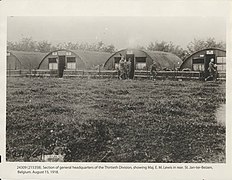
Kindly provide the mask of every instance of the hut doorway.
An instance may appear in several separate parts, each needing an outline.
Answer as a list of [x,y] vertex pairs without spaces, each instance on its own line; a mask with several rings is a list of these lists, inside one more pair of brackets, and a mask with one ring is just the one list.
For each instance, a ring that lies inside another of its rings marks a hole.
[[209,63],[211,59],[214,59],[214,64],[216,59],[215,58],[215,54],[206,54],[205,57],[205,77],[208,77],[209,76],[209,72],[208,67],[209,69]]
[[65,68],[65,56],[59,56],[58,67],[58,75],[60,78],[63,77],[63,73]]
[[130,61],[129,60],[131,61],[131,65],[129,75],[128,74],[129,78],[129,79],[133,79],[134,78],[135,64],[134,58],[135,60],[134,55],[135,54],[126,54],[126,61]]

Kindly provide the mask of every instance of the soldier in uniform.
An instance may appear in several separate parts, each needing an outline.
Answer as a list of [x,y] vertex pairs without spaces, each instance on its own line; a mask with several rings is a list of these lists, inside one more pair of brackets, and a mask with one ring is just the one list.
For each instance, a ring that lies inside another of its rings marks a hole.
[[121,58],[119,62],[119,67],[120,75],[120,79],[125,79],[126,72],[124,71],[126,71],[125,66],[126,61],[125,60],[124,56],[121,56]]
[[156,80],[157,72],[157,67],[155,62],[153,62],[153,63],[150,67],[150,72],[152,76],[153,80]]
[[131,78],[131,59],[130,57],[126,63],[126,73],[127,79]]
[[208,69],[209,73],[209,76],[204,80],[206,81],[210,79],[211,77],[215,82],[217,79],[217,66],[214,62],[214,61],[213,57],[210,61]]

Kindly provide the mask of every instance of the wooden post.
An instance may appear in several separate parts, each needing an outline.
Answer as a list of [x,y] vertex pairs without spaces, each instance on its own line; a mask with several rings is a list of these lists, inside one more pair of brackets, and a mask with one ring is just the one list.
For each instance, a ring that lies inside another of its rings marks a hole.
[[100,66],[99,64],[98,67],[98,71],[99,79],[101,74]]
[[147,73],[147,79],[151,79],[149,77],[148,71],[148,67],[146,67]]
[[11,72],[11,67],[9,63],[9,71],[8,76],[10,76]]
[[30,65],[29,72],[30,80],[31,78],[31,62]]
[[176,78],[176,74],[175,63],[174,66],[174,81]]

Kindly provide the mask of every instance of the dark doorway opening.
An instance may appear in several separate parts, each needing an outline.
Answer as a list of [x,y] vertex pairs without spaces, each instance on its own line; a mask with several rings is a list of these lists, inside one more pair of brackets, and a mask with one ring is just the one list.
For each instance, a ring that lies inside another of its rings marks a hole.
[[58,69],[58,75],[60,78],[63,77],[63,73],[65,68],[65,56],[59,56]]
[[126,61],[130,61],[129,60],[131,61],[131,65],[129,69],[129,73],[128,71],[129,75],[128,73],[129,79],[133,79],[134,77],[135,67],[134,54],[126,54]]
[[205,78],[209,76],[209,72],[208,67],[209,69],[209,63],[211,59],[214,59],[214,64],[216,60],[215,59],[215,54],[206,54],[205,57],[205,65],[204,63],[205,67]]

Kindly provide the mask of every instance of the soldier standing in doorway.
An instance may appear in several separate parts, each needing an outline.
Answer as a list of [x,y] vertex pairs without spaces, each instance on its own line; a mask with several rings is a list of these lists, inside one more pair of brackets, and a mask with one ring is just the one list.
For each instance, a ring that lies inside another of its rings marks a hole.
[[126,62],[125,61],[124,56],[121,56],[121,58],[119,62],[119,66],[120,76],[119,78],[121,79],[125,79],[126,72],[124,71],[126,71],[125,66]]
[[204,80],[206,81],[210,79],[211,77],[215,82],[217,79],[217,73],[218,75],[217,70],[217,66],[214,62],[214,61],[213,57],[210,61],[208,69],[209,73],[209,76]]

